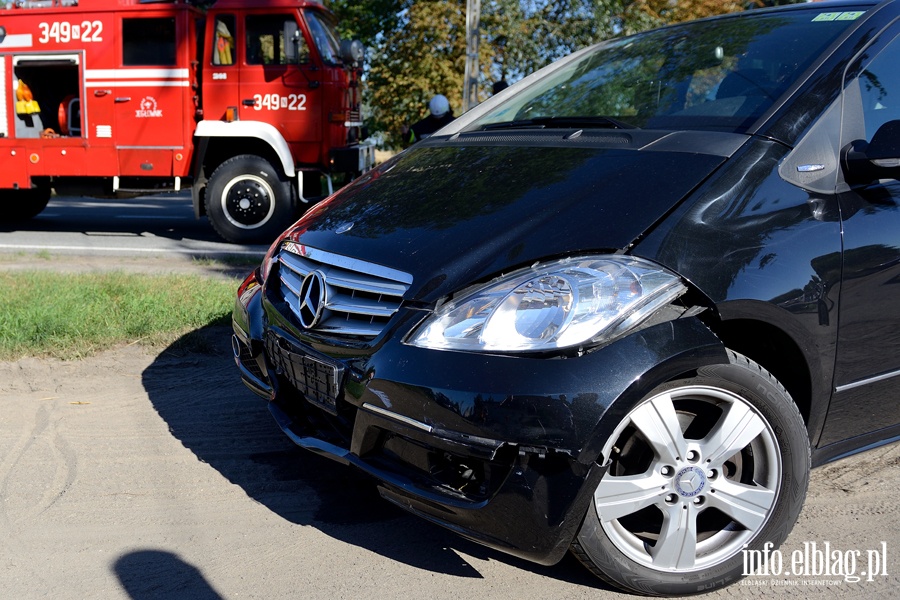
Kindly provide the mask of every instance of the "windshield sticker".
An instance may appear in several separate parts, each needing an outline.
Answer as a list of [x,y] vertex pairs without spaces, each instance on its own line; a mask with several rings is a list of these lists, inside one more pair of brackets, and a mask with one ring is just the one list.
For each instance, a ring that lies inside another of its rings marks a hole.
[[813,18],[812,22],[818,22],[825,21],[829,22],[834,21],[852,21],[857,19],[864,14],[865,11],[848,11],[846,12],[834,12],[822,13]]

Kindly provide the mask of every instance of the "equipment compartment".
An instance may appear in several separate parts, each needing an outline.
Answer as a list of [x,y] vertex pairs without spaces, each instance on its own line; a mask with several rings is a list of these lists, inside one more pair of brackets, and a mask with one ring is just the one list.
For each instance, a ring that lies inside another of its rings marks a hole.
[[10,101],[14,103],[15,125],[15,137],[20,138],[82,137],[81,92],[79,72],[80,55],[38,55],[33,56],[17,56],[13,58],[13,74]]

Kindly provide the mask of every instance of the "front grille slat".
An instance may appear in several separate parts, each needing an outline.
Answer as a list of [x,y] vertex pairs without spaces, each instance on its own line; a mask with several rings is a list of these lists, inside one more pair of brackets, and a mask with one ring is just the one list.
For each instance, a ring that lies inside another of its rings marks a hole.
[[303,277],[292,271],[286,269],[281,271],[281,277],[282,285],[288,288],[295,296],[299,296],[301,285],[302,285]]
[[400,305],[400,301],[390,302],[371,300],[364,298],[355,298],[344,295],[336,295],[333,297],[329,297],[325,309],[334,312],[383,317],[388,318],[398,310]]
[[356,321],[351,323],[334,318],[327,319],[316,328],[316,330],[325,333],[340,335],[364,337],[376,337],[382,330],[385,324],[381,323],[369,324],[363,321]]
[[281,249],[277,260],[281,295],[299,323],[300,317],[301,289],[306,278],[312,273],[324,282],[326,303],[323,308],[320,320],[312,326],[312,330],[327,334],[371,338],[376,337],[399,308],[412,281],[412,275],[376,264],[299,245],[292,242],[285,242]]
[[303,277],[315,268],[315,264],[300,257],[288,251],[283,251],[279,256],[279,261],[287,266],[287,268]]
[[391,284],[380,281],[376,278],[364,277],[348,277],[343,273],[331,275],[331,272],[326,272],[329,285],[347,288],[352,290],[363,291],[375,294],[383,294],[388,295],[401,296],[405,293],[408,286],[401,284]]

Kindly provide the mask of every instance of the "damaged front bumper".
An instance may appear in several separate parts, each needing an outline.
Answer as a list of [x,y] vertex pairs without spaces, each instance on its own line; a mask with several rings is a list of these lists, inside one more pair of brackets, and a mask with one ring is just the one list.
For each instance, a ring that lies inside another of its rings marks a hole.
[[241,287],[233,318],[235,359],[245,385],[267,400],[276,422],[294,443],[308,450],[362,470],[377,480],[381,496],[409,511],[485,545],[541,564],[554,564],[565,554],[587,510],[595,488],[606,471],[600,453],[604,437],[607,412],[622,412],[658,384],[700,365],[724,361],[724,351],[715,336],[695,317],[655,325],[591,353],[567,359],[518,357],[429,350],[403,345],[396,329],[413,326],[419,315],[401,316],[394,332],[370,348],[330,345],[328,341],[307,339],[267,301],[257,279],[252,275]]

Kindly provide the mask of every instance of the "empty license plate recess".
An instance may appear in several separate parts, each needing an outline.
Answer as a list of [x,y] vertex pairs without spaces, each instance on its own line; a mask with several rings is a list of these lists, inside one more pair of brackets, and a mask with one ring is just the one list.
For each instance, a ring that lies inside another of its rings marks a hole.
[[327,360],[311,356],[301,347],[270,331],[266,337],[266,343],[268,355],[277,371],[281,372],[308,400],[336,414],[336,405],[343,373],[343,366]]

